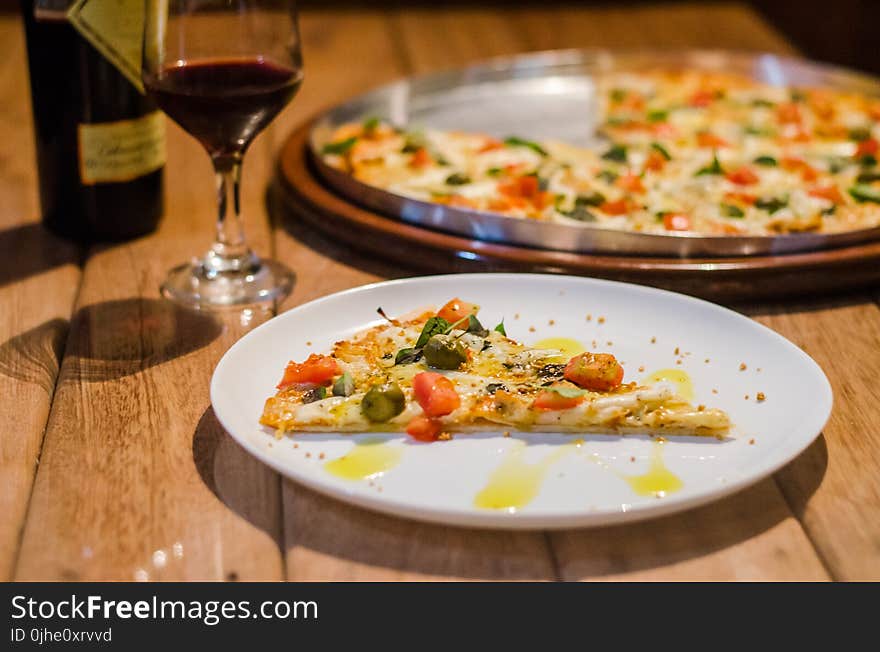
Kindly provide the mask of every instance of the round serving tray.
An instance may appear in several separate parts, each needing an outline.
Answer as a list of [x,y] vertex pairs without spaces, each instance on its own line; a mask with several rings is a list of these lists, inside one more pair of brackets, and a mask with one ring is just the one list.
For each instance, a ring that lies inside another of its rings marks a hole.
[[598,255],[509,245],[474,239],[396,220],[369,208],[356,204],[329,187],[316,170],[310,152],[309,140],[315,121],[311,121],[294,130],[282,149],[279,161],[279,184],[291,219],[301,220],[330,239],[371,254],[387,262],[402,264],[405,268],[434,272],[477,271],[534,271],[568,273],[640,283],[674,290],[718,301],[792,296],[855,288],[880,283],[880,242],[867,242],[834,249],[793,254],[685,259],[653,256]]
[[468,67],[398,81],[368,92],[327,111],[316,120],[308,140],[316,169],[324,181],[342,195],[359,204],[402,221],[479,240],[572,252],[688,257],[697,256],[745,256],[789,253],[832,248],[880,239],[880,227],[827,235],[810,233],[775,236],[708,236],[692,234],[649,234],[511,218],[494,213],[452,207],[414,199],[372,187],[323,163],[320,152],[340,124],[378,116],[396,125],[481,132],[501,138],[514,134],[536,140],[555,139],[579,145],[596,144],[596,74],[611,72],[685,68],[737,73],[771,85],[819,86],[880,96],[880,80],[841,68],[773,55],[719,51],[639,52],[615,52],[591,50],[560,50],[493,59]]

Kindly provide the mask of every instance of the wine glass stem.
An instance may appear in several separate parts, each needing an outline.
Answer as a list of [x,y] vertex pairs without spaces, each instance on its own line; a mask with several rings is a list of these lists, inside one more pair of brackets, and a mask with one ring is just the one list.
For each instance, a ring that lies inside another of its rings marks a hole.
[[245,238],[240,209],[240,188],[242,160],[241,156],[233,157],[217,157],[213,159],[216,179],[218,207],[215,241],[203,262],[206,274],[213,276],[224,273],[251,273],[259,269],[259,260],[248,247]]

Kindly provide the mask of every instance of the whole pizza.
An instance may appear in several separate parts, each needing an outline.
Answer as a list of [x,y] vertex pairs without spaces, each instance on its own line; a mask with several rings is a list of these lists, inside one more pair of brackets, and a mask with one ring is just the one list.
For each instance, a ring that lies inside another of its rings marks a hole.
[[715,72],[658,70],[649,72],[608,74],[597,79],[601,145],[593,148],[552,141],[537,141],[522,133],[499,139],[485,134],[431,129],[413,130],[372,118],[339,127],[321,153],[325,163],[367,184],[396,194],[467,210],[493,212],[513,218],[645,233],[771,236],[801,232],[836,233],[880,226],[880,170],[877,151],[880,138],[880,98],[824,89],[771,86],[741,76]]

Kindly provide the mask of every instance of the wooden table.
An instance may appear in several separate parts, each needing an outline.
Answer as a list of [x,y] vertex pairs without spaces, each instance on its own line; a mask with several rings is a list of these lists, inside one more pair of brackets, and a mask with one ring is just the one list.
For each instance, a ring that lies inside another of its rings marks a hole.
[[[208,383],[214,364],[235,339],[271,315],[255,314],[211,318],[178,311],[158,299],[157,287],[166,269],[207,247],[212,227],[212,180],[207,156],[180,129],[169,129],[166,218],[157,234],[128,244],[82,249],[56,240],[37,225],[39,212],[22,31],[18,16],[0,17],[0,139],[5,143],[0,166],[0,397],[0,579],[39,580],[416,580],[420,579],[843,580],[880,579],[880,309],[871,294],[736,307],[801,345],[826,370],[835,391],[835,408],[826,431],[805,453],[774,476],[713,505],[645,523],[589,530],[523,533],[475,531],[407,522],[349,507],[288,482],[244,453],[220,428],[209,406]],[[610,8],[308,10],[301,19],[308,79],[296,101],[252,147],[245,169],[244,210],[255,249],[284,260],[299,273],[295,291],[279,311],[351,286],[412,273],[343,249],[279,217],[267,189],[278,149],[292,127],[320,108],[398,76],[452,66],[493,55],[560,47],[718,47],[793,53],[792,46],[742,4],[691,4]]]

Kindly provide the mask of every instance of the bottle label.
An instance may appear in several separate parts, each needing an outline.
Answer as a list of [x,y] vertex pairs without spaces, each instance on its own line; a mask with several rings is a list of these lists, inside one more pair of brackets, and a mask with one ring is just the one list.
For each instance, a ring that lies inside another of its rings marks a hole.
[[165,118],[159,110],[136,119],[105,123],[79,124],[78,129],[80,179],[85,186],[99,183],[129,181],[159,169],[165,164]]
[[67,16],[73,27],[105,57],[144,95],[144,89],[141,79],[142,47],[145,9],[144,0],[75,0],[68,11]]

